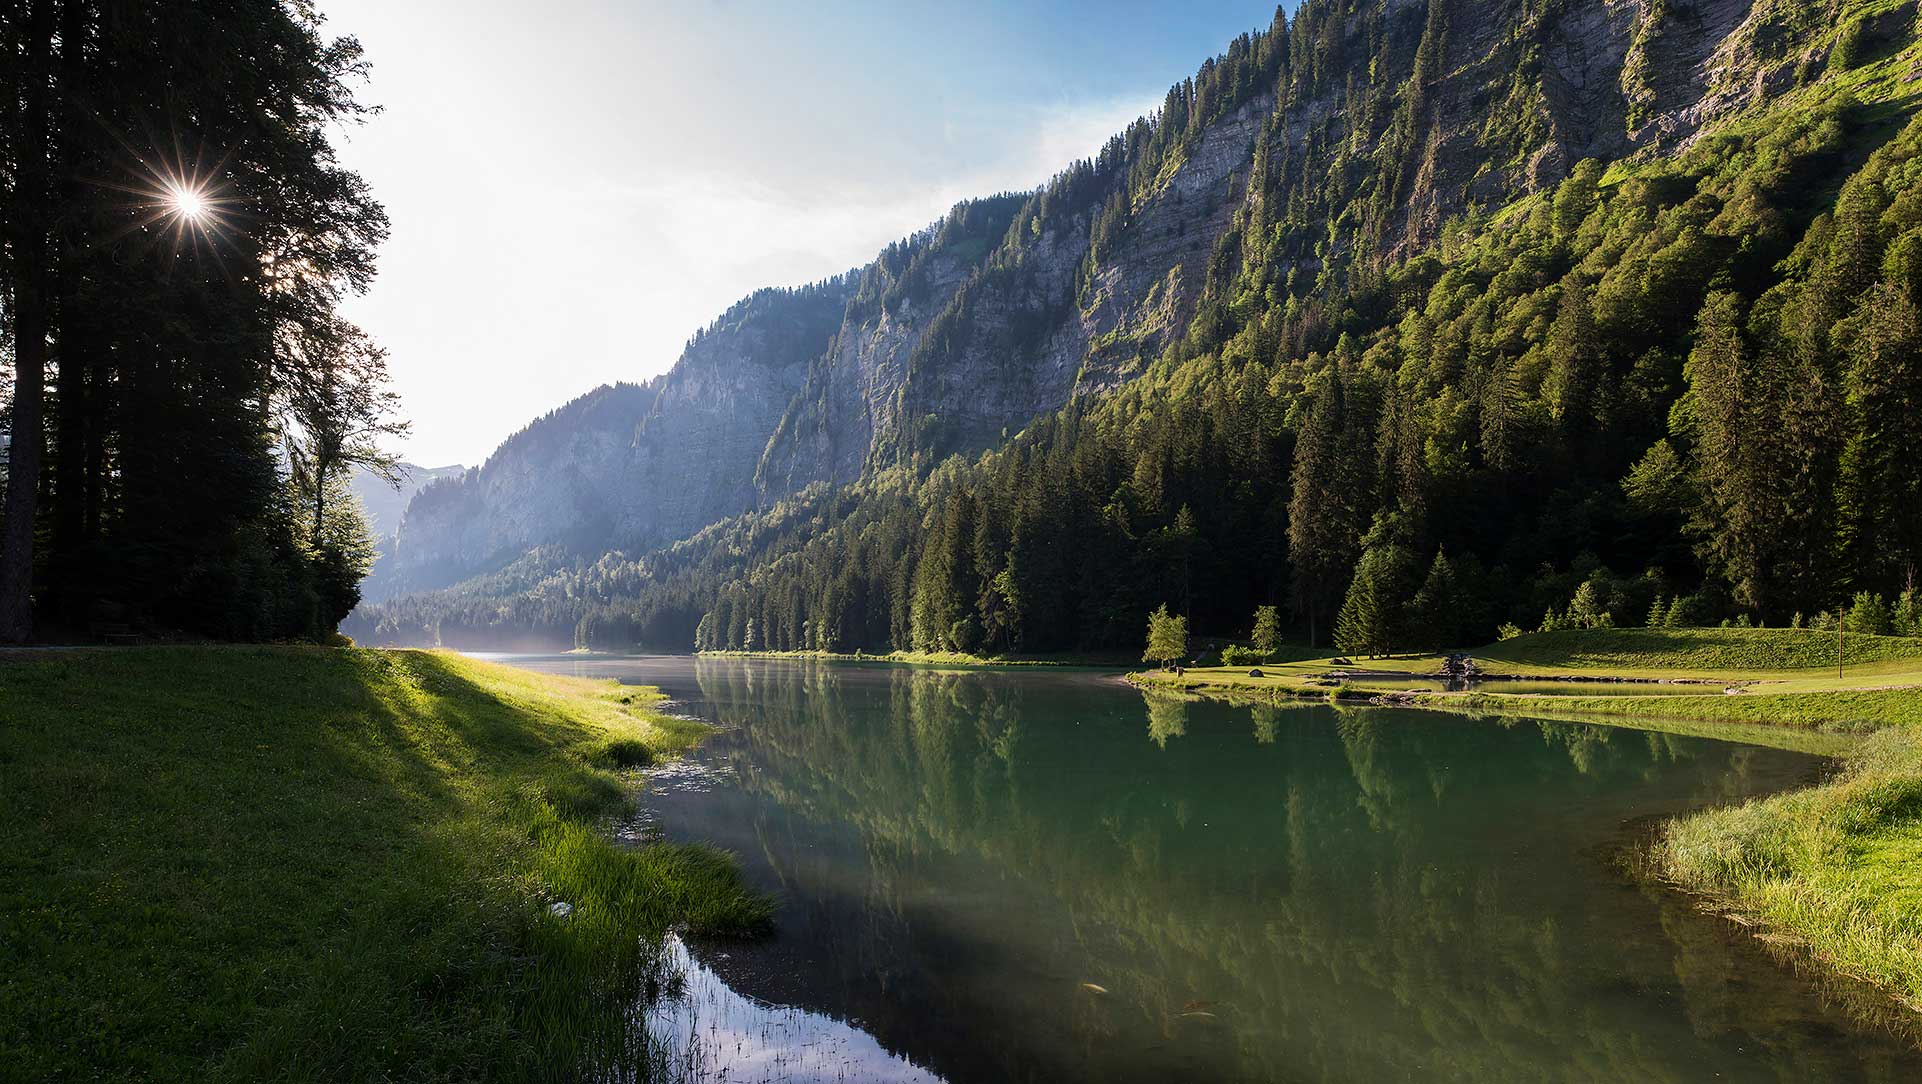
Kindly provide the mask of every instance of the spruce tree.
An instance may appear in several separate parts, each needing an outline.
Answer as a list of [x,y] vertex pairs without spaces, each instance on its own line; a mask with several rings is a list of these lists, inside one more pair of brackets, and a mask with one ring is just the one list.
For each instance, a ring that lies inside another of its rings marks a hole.
[[1697,322],[1696,343],[1685,368],[1688,390],[1683,413],[1687,437],[1692,438],[1696,488],[1703,498],[1693,524],[1707,561],[1733,588],[1738,601],[1756,610],[1771,604],[1771,563],[1778,536],[1776,479],[1770,476],[1762,426],[1775,423],[1770,408],[1780,403],[1775,387],[1765,378],[1744,338],[1741,301],[1733,293],[1721,292],[1710,295]]
[[1863,581],[1891,589],[1903,582],[1922,560],[1922,397],[1922,321],[1912,300],[1897,288],[1881,284],[1868,292],[1848,330],[1846,386],[1849,426],[1841,463],[1840,519],[1843,526],[1842,544],[1849,565]]
[[1593,444],[1585,438],[1605,423],[1600,416],[1608,411],[1607,362],[1599,344],[1591,295],[1586,285],[1572,276],[1564,282],[1557,316],[1551,327],[1544,348],[1549,360],[1541,394],[1566,444],[1567,453],[1576,461],[1592,459]]
[[1297,605],[1310,621],[1310,643],[1316,639],[1316,620],[1326,609],[1332,592],[1355,557],[1373,495],[1366,450],[1371,428],[1366,417],[1352,405],[1340,362],[1329,367],[1324,383],[1314,394],[1296,442],[1291,475],[1288,536],[1290,560],[1295,571]]
[[1336,645],[1346,653],[1385,656],[1406,645],[1408,630],[1408,603],[1413,592],[1414,558],[1405,546],[1379,523],[1370,533],[1371,541],[1360,560],[1337,619],[1335,631]]
[[1420,588],[1416,592],[1409,605],[1409,631],[1411,638],[1422,646],[1439,649],[1458,646],[1469,633],[1473,605],[1455,565],[1448,557],[1445,548],[1437,551]]

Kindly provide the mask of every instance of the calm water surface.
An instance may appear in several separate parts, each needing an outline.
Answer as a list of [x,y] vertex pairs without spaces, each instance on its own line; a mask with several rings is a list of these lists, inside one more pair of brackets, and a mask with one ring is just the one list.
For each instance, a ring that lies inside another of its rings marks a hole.
[[715,843],[739,854],[750,880],[778,897],[778,933],[766,943],[670,945],[682,991],[646,1020],[688,1079],[740,1081],[1922,1081],[1922,1055],[1905,1043],[1866,1029],[1728,925],[1625,873],[1623,861],[1655,817],[1808,782],[1822,769],[1813,758],[1766,748],[1560,722],[1482,719],[1386,709],[1252,708],[1151,698],[1100,675],[1040,672],[950,672],[773,661],[519,657],[519,665],[661,686],[683,711],[727,728],[655,784],[637,818],[641,831]]

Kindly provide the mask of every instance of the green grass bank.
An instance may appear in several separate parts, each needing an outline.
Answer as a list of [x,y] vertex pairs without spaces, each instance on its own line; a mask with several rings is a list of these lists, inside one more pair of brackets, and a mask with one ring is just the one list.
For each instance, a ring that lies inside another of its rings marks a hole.
[[1884,988],[1914,1012],[1922,1013],[1922,732],[1905,725],[1884,729],[1861,742],[1847,757],[1841,777],[1824,785],[1671,821],[1655,851],[1661,867],[1680,884],[1707,894],[1765,929],[1773,940],[1803,949],[1828,970]]
[[[1922,639],[1846,635],[1841,644],[1842,677],[1837,676],[1837,641],[1832,631],[1744,629],[1561,631],[1525,636],[1471,652],[1484,670],[1527,675],[1707,682],[1703,695],[1592,695],[1503,694],[1499,682],[1473,693],[1417,693],[1412,706],[1484,713],[1575,718],[1752,740],[1763,726],[1802,737],[1809,750],[1839,753],[1843,769],[1830,783],[1678,819],[1665,826],[1653,856],[1666,877],[1750,922],[1771,941],[1796,948],[1828,971],[1877,986],[1917,1013],[1922,1013]],[[1353,677],[1333,691],[1315,680],[1335,666],[1324,660],[1262,667],[1258,678],[1242,667],[1131,675],[1136,684],[1190,695],[1274,701],[1309,696],[1364,700],[1375,695],[1366,676]],[[1386,673],[1427,674],[1439,669],[1440,655],[1353,660],[1357,666]]]
[[608,683],[547,677],[444,653],[303,648],[149,648],[0,658],[0,811],[11,829],[0,838],[0,1078],[26,1080],[563,1080],[645,1063],[628,1017],[653,966],[651,945],[670,924],[709,934],[753,933],[767,924],[768,904],[744,888],[730,858],[702,847],[616,847],[606,829],[646,763],[696,742],[705,728],[649,710],[657,695]]
[[1473,655],[1488,670],[1501,663],[1519,671],[1555,670],[1581,673],[1606,672],[1630,676],[1790,674],[1821,677],[1834,676],[1840,651],[1843,674],[1883,673],[1905,669],[1922,673],[1922,639],[1851,634],[1795,629],[1686,628],[1569,630],[1525,635],[1474,650]]

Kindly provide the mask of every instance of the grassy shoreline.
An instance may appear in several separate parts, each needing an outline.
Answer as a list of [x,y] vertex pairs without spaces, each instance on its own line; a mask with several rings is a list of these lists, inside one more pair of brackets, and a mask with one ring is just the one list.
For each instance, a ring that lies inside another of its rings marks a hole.
[[[1526,674],[1726,682],[1738,694],[1550,696],[1494,692],[1413,694],[1407,706],[1485,714],[1546,716],[1780,744],[1842,758],[1839,777],[1814,787],[1679,818],[1664,826],[1651,856],[1662,877],[1757,928],[1760,935],[1838,976],[1869,983],[1914,1013],[1922,1013],[1922,641],[1850,636],[1843,643],[1844,676],[1836,677],[1834,635],[1791,630],[1709,630],[1607,630],[1527,636],[1473,653],[1480,664]],[[1379,695],[1362,676],[1332,690],[1313,683],[1331,662],[1262,667],[1262,676],[1221,668],[1182,674],[1136,673],[1128,680],[1144,688],[1222,699],[1279,702],[1308,697],[1367,703]],[[1405,674],[1435,672],[1438,655],[1366,663]]]
[[1871,736],[1849,753],[1841,777],[1825,784],[1735,806],[1705,811],[1668,824],[1653,855],[1668,877],[1760,927],[1779,944],[1806,955],[1828,971],[1883,989],[1914,1013],[1922,1013],[1922,735],[1907,727],[1890,727]]
[[641,1067],[645,1059],[628,1018],[654,961],[648,945],[672,924],[707,934],[751,934],[768,922],[768,903],[745,889],[730,858],[702,847],[617,847],[606,829],[638,782],[637,768],[697,742],[706,728],[651,711],[652,691],[541,675],[439,652],[273,648],[151,648],[0,660],[0,810],[16,830],[0,841],[0,1062],[25,1079],[574,1079],[586,1068]]

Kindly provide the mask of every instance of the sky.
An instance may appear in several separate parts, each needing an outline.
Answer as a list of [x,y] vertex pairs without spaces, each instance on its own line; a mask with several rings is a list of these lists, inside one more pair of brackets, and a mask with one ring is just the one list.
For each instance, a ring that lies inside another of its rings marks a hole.
[[364,175],[393,220],[375,287],[346,310],[383,345],[412,430],[400,451],[420,465],[475,464],[525,423],[601,383],[642,381],[670,367],[691,334],[755,288],[812,282],[866,263],[883,247],[936,219],[960,198],[1032,189],[1142,114],[1237,34],[1271,22],[1273,0],[1185,0],[1181,3],[855,2],[777,3],[758,0],[318,0],[328,34],[357,36],[373,69],[360,95],[382,112],[336,138],[342,163]]

